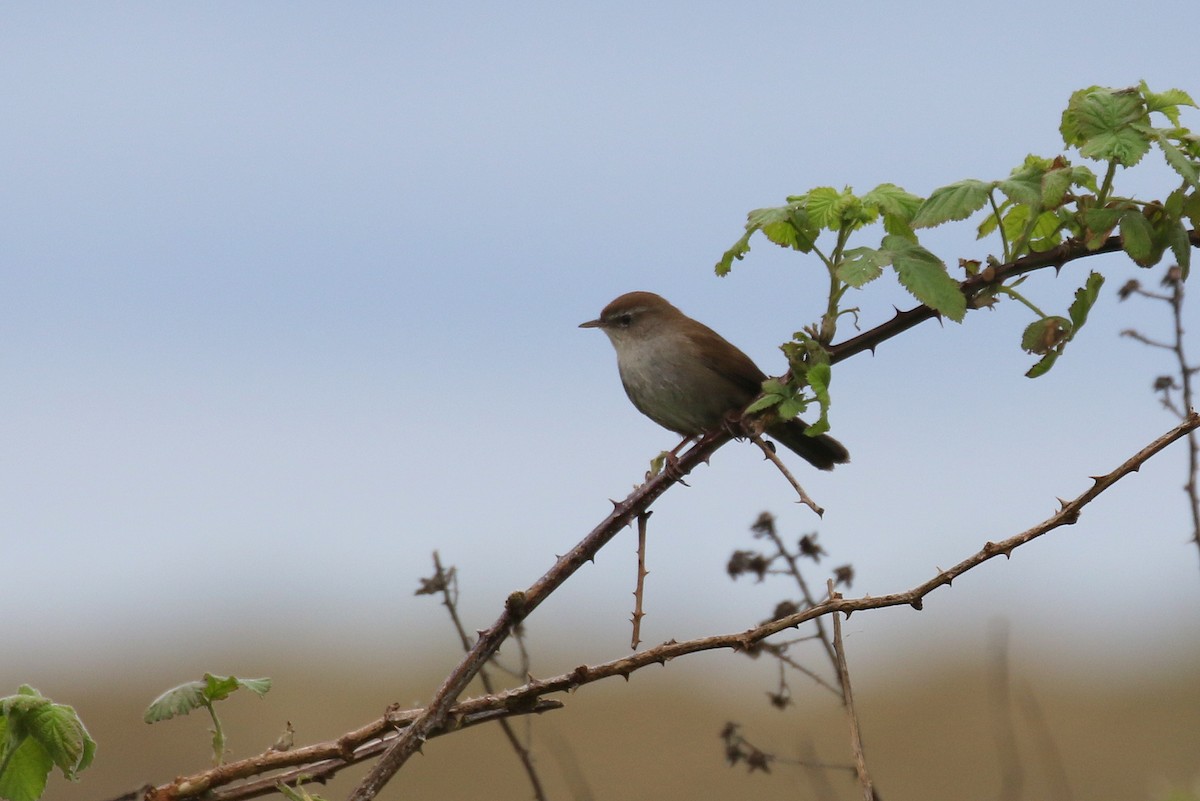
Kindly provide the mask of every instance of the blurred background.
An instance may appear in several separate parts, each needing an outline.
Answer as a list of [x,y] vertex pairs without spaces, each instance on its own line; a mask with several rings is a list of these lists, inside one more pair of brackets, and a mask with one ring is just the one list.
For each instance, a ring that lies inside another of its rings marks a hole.
[[[458,569],[467,628],[488,626],[509,591],[530,585],[639,481],[650,458],[678,441],[628,405],[605,337],[575,327],[626,290],[655,290],[741,346],[770,374],[785,369],[777,345],[823,310],[824,271],[816,261],[757,241],[725,280],[711,266],[741,233],[746,212],[822,184],[864,190],[889,181],[920,195],[961,178],[999,179],[1027,155],[1060,153],[1059,116],[1071,92],[1093,84],[1198,91],[1190,2],[1164,0],[1149,19],[1114,3],[1014,2],[1002,6],[760,3],[447,4],[8,4],[0,8],[0,213],[0,364],[0,562],[4,567],[0,696],[25,682],[78,709],[101,746],[81,785],[52,778],[47,798],[98,799],[205,766],[205,719],[143,725],[141,711],[160,691],[207,671],[276,678],[270,696],[227,702],[233,755],[258,752],[292,719],[304,744],[376,718],[390,701],[420,706],[457,658],[457,640],[436,600],[412,595],[436,551]],[[1011,302],[957,324],[928,323],[834,370],[832,424],[854,461],[826,476],[792,465],[827,514],[818,522],[751,446],[731,445],[654,507],[643,637],[648,644],[746,628],[795,591],[779,581],[731,583],[723,568],[733,549],[756,547],[748,525],[769,509],[789,539],[816,531],[829,555],[812,574],[853,563],[855,595],[905,591],[982,547],[1034,525],[1173,424],[1149,387],[1173,366],[1165,354],[1117,337],[1124,327],[1169,337],[1166,308],[1114,296],[1130,276],[1154,286],[1161,275],[1114,257],[1100,263],[1111,276],[1088,326],[1048,376],[1031,382],[1018,338],[1030,315]],[[996,631],[1008,631],[1014,721],[1030,791],[1061,796],[1060,773],[1078,798],[1157,798],[1200,790],[1199,565],[1184,494],[1186,448],[1177,445],[1089,507],[1078,523],[980,568],[927,598],[925,609],[855,615],[845,627],[870,759],[884,797],[958,798],[998,792],[1002,722],[989,703]],[[848,763],[845,724],[823,691],[795,679],[796,706],[782,713],[767,706],[775,666],[715,653],[582,690],[532,726],[535,745],[557,797],[820,797],[814,773],[778,765],[768,778],[725,767],[717,732],[732,719],[764,750]],[[528,621],[535,676],[627,654],[636,539],[622,535]],[[529,798],[530,792],[494,730],[433,742],[404,779],[447,797]],[[1031,278],[1026,293],[1046,310],[1063,310],[1091,264]],[[923,240],[951,263],[996,251],[965,226],[943,226]],[[1154,152],[1117,189],[1142,198],[1164,196],[1178,181]],[[857,297],[863,329],[914,303],[884,280]],[[834,797],[854,797],[849,777],[830,772]]]

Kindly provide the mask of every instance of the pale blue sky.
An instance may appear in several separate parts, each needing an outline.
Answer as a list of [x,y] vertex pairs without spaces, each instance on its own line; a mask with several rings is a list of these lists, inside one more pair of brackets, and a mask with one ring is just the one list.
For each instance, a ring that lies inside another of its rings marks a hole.
[[[410,594],[435,548],[461,571],[471,624],[489,623],[507,591],[528,585],[600,519],[674,437],[640,417],[621,394],[609,343],[575,326],[627,289],[657,290],[749,351],[769,373],[783,369],[775,345],[819,312],[824,281],[813,261],[757,246],[726,280],[710,267],[740,232],[745,212],[814,186],[898,183],[917,194],[964,177],[1000,178],[1029,152],[1058,153],[1057,119],[1071,91],[1095,83],[1200,90],[1190,1],[1166,0],[1146,20],[1119,3],[896,4],[712,3],[351,4],[7,4],[0,12],[0,269],[1,281],[0,530],[6,587],[0,601],[9,643],[24,643],[20,676],[0,672],[2,692],[83,642],[99,662],[151,657],[161,642],[203,653],[206,643],[266,629],[340,642],[372,624],[397,632],[445,631],[439,608]],[[829,511],[819,528],[832,563],[857,565],[856,593],[904,590],[981,546],[1032,525],[1172,423],[1147,389],[1167,360],[1116,337],[1129,324],[1165,332],[1158,309],[1114,302],[1113,291],[1134,269],[1119,261],[1089,330],[1049,377],[1030,383],[1016,341],[1028,317],[1015,305],[942,327],[932,323],[836,369],[834,431],[854,453],[851,466],[801,480]],[[1057,641],[1061,653],[1101,654],[1118,627],[1129,651],[1197,642],[1198,552],[1189,544],[1179,447],[1090,509],[1079,524],[938,592],[923,612],[854,617],[855,646],[890,659],[905,644],[924,651],[957,631],[972,649],[990,616],[1009,616],[1016,639]],[[784,589],[731,585],[721,569],[729,551],[752,544],[745,527],[766,508],[795,536],[818,527],[750,448],[731,446],[658,505],[652,527],[649,641],[738,628],[762,618]],[[570,627],[600,658],[622,653],[634,572],[632,535],[619,540],[530,624],[535,633]],[[1033,279],[1035,298],[1062,307],[1083,277],[1084,265]],[[864,325],[877,323],[908,298],[882,286],[861,296]],[[986,253],[965,231],[943,230],[928,239],[949,260]],[[1148,197],[1175,183],[1155,162],[1126,188]],[[205,621],[209,605],[233,614],[232,622]],[[1130,600],[1154,596],[1155,616]]]

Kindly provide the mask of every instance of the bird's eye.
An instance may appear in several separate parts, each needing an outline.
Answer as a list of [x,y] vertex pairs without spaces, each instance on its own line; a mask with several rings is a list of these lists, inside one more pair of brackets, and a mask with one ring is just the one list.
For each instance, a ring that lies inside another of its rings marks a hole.
[[631,323],[634,316],[630,313],[623,313],[616,318],[616,323],[621,327],[628,327]]

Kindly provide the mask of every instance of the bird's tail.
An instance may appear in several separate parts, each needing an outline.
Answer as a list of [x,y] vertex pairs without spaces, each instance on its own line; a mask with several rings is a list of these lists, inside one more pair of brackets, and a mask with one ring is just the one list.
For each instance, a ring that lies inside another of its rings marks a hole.
[[819,469],[830,470],[836,465],[848,462],[850,458],[849,452],[839,441],[828,435],[810,436],[804,433],[808,425],[801,420],[793,419],[772,426],[766,430],[767,435],[776,440]]

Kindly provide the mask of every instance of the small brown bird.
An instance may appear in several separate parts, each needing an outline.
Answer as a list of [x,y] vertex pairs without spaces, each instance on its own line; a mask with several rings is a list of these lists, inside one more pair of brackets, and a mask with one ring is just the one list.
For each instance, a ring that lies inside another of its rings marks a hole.
[[[659,425],[690,438],[718,428],[728,412],[740,412],[762,392],[762,383],[767,377],[748,356],[708,327],[686,315],[656,293],[637,291],[621,295],[605,307],[598,319],[580,324],[582,328],[600,328],[608,337],[616,350],[619,372],[627,395],[637,409]],[[846,447],[828,435],[809,436],[804,433],[806,424],[798,418],[772,424],[766,433],[823,471],[850,460]]]

